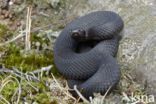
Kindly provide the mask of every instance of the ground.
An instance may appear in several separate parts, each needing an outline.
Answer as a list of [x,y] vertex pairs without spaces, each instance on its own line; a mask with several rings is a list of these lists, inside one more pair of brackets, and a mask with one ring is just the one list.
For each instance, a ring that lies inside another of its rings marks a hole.
[[[56,38],[65,25],[78,16],[83,15],[83,11],[88,10],[88,7],[83,5],[86,1],[80,0],[80,2],[71,0],[0,0],[0,63],[1,67],[0,72],[0,104],[23,104],[21,103],[30,104],[73,104],[73,102],[76,104],[84,104],[89,102],[87,101],[79,102],[79,99],[74,99],[68,91],[68,87],[66,81],[58,72],[54,64],[53,55],[53,44]],[[127,96],[127,97],[131,96],[132,92],[136,95],[142,95],[146,94],[145,86],[138,84],[134,78],[132,78],[130,69],[123,65],[121,68],[121,74],[122,72],[121,80],[116,89],[112,93],[105,97],[97,94],[97,96],[92,102],[92,104],[97,104],[103,98],[105,104],[116,104],[114,103],[122,104],[132,104],[127,102],[127,100],[123,101],[122,99]],[[77,12],[80,6],[81,8],[81,12]],[[73,10],[73,6],[78,9]],[[72,10],[74,11],[71,13]]]

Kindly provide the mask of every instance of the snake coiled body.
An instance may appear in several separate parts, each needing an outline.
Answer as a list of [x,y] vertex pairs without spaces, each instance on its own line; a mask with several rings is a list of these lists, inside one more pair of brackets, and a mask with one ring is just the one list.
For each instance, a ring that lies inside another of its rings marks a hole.
[[[84,97],[89,98],[89,96],[93,96],[93,93],[99,93],[103,94],[110,88],[112,88],[116,86],[120,79],[120,73],[119,66],[115,58],[118,48],[120,37],[119,33],[122,31],[124,25],[122,20],[120,16],[117,14],[113,12],[109,11],[96,11],[76,19],[67,25],[56,40],[54,47],[54,58],[55,64],[61,74],[68,80],[68,84],[71,89],[75,85],[77,85],[78,90],[81,92]],[[73,91],[73,95],[76,96],[74,93]]]

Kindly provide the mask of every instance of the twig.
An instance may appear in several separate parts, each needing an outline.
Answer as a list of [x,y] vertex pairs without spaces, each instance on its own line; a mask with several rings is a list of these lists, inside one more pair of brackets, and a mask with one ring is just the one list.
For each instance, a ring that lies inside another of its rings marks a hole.
[[34,81],[39,81],[39,79],[30,75],[28,75],[24,73],[21,73],[23,72],[16,70],[18,69],[13,68],[13,70],[11,70],[6,68],[2,68],[1,67],[0,72],[10,73],[13,74],[18,77],[22,79],[27,79],[28,78]]
[[30,72],[36,74],[46,71],[50,71],[50,69],[54,66],[50,65],[46,67],[42,67],[41,69],[34,70],[33,72]]
[[29,85],[38,92],[39,90],[39,89],[35,87],[28,81],[26,81],[28,85]]
[[[24,78],[22,79],[27,79],[28,81],[31,80],[36,81],[40,81],[39,78],[38,78],[34,75],[37,74],[42,73],[46,71],[50,71],[50,69],[54,66],[50,65],[49,66],[43,67],[40,69],[35,70],[31,72],[24,73],[20,71],[16,68],[13,68],[13,70],[5,68],[1,68],[0,71],[0,73],[4,72],[5,73],[10,73],[15,75],[16,76],[22,78],[20,79]],[[31,74],[33,75],[30,75]]]
[[108,93],[112,87],[111,85],[105,93],[103,97],[102,96],[102,100],[103,102],[105,98]]
[[99,97],[102,99],[98,99],[94,98],[94,100],[91,96],[90,99],[89,97],[91,104],[98,104],[96,103],[100,104],[104,104],[104,101],[106,96],[112,87],[110,86],[102,97],[103,98]]
[[8,80],[3,84],[2,82],[2,85],[0,89],[0,94],[1,92],[6,85],[11,82],[14,82],[12,80]]
[[[15,68],[13,68],[13,70],[16,76],[21,77],[19,78],[23,79],[21,78],[25,79],[29,80],[27,79],[31,80],[36,81],[41,81],[39,79],[26,73],[24,73]],[[24,77],[22,77],[22,76],[23,76]]]
[[48,24],[50,25],[47,25],[40,27],[33,28],[31,32],[35,32],[40,30],[44,28],[52,28],[52,24]]
[[17,40],[18,39],[19,39],[25,36],[25,31],[23,29],[23,25],[21,25],[20,28],[19,34],[15,37],[14,38],[3,43],[0,43],[0,46],[6,45]]
[[[53,74],[51,74],[55,82],[58,86],[61,91],[63,91],[64,88],[62,88],[56,79]],[[66,92],[64,92],[67,96],[75,100],[76,102],[76,99],[72,96],[70,95]]]
[[30,7],[29,6],[27,10],[27,14],[26,27],[26,32],[25,43],[25,47],[26,51],[30,50],[31,48],[30,34],[31,28],[31,14],[32,8]]
[[[26,35],[26,31],[24,30],[19,31],[20,33],[15,37],[10,40],[7,41],[3,43],[0,43],[0,46],[3,46],[16,41],[16,40],[20,39]],[[53,25],[45,25],[47,26],[39,27],[32,29],[31,33],[32,32],[35,32],[40,30],[44,28],[51,27]]]
[[[8,101],[1,95],[0,94],[0,99],[4,100],[7,104],[12,104],[8,102],[10,101]],[[3,104],[5,103],[0,100]]]
[[[7,84],[12,82],[13,83],[14,83],[13,78],[18,84],[19,88],[18,89],[18,93],[17,104],[18,104],[20,99],[21,93],[21,86],[17,78],[16,78],[12,76],[9,76],[3,80],[0,88],[0,94],[3,89]],[[13,97],[16,95],[17,91],[13,94],[14,96],[13,95],[12,98],[13,100]],[[3,100],[4,100],[4,99],[3,98]]]
[[18,95],[16,104],[19,104],[21,93],[21,85],[17,78],[13,77],[11,78],[15,79],[18,84],[19,87],[17,89],[13,95],[12,98],[12,100],[15,95],[16,95],[16,94],[18,90]]
[[90,103],[78,90],[76,85],[74,85],[74,89],[75,91],[84,102],[88,104]]
[[5,42],[6,43],[0,43],[0,46],[6,45],[15,41],[18,39],[23,38],[21,37],[25,36],[25,34],[21,33],[15,37],[14,38],[10,40]]
[[53,66],[52,65],[48,65],[50,66],[43,67],[40,69],[35,70],[31,72],[26,73],[26,74],[31,75],[35,77],[36,77],[35,74],[37,74],[37,78],[40,79],[42,79],[43,73],[44,72],[49,72]]
[[39,12],[39,15],[42,15],[46,17],[51,17],[49,15],[43,12]]
[[130,99],[125,92],[122,92],[123,97],[122,100],[125,100],[129,102],[130,100]]
[[40,81],[39,77],[36,77],[35,74],[34,74],[30,72],[31,73],[27,72],[24,74],[26,75],[26,79],[29,81],[33,81],[32,78],[28,77],[31,76],[36,79],[38,79],[35,81]]

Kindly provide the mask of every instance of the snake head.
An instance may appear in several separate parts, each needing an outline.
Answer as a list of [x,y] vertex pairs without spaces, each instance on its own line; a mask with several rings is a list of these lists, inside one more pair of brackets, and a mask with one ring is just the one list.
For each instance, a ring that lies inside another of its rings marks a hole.
[[79,41],[83,41],[87,40],[88,35],[87,34],[85,30],[81,29],[75,29],[77,30],[73,30],[71,34],[71,37],[76,40]]

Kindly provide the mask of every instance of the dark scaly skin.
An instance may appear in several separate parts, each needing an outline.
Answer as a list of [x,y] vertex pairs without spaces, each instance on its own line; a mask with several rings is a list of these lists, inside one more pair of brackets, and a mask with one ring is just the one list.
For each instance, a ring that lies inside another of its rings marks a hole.
[[[68,24],[61,33],[57,39],[54,48],[54,59],[56,66],[61,74],[66,78],[67,78],[69,87],[71,88],[75,85],[77,85],[78,90],[82,93],[84,97],[89,98],[89,96],[93,96],[94,91],[95,92],[103,94],[107,91],[109,87],[114,88],[119,81],[120,79],[120,73],[119,66],[117,63],[116,59],[113,57],[117,54],[120,37],[119,33],[122,31],[124,25],[122,20],[120,16],[117,14],[113,12],[109,11],[97,11],[84,16],[77,19]],[[95,41],[97,42],[92,46],[87,45],[83,47],[83,43],[88,42],[92,43]],[[83,52],[84,48],[84,47],[89,48],[87,51]],[[73,92],[72,92],[74,96],[78,96]],[[76,52],[77,48],[79,52]]]

